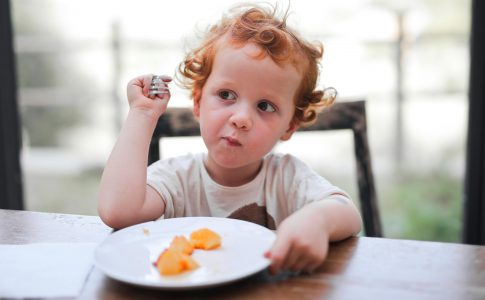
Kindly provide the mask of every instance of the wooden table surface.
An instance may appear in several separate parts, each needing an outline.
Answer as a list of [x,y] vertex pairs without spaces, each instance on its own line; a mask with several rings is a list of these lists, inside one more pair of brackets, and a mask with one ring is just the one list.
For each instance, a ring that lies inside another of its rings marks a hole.
[[[485,299],[485,246],[475,246],[458,244],[377,238],[355,237],[332,245],[327,259],[317,272],[311,275],[292,276],[285,274],[273,277],[264,272],[231,284],[214,288],[179,292],[173,292],[136,287],[112,280],[95,268],[91,272],[79,299],[276,299],[370,299],[374,300],[385,299]],[[0,210],[0,244],[18,244],[42,242],[101,242],[111,231],[98,217],[8,210]]]

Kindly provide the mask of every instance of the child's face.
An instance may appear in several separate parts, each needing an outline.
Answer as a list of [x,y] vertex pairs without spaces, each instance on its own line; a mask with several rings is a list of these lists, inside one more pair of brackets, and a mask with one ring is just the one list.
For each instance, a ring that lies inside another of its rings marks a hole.
[[297,127],[292,121],[295,109],[294,98],[302,78],[301,74],[290,64],[279,66],[267,56],[262,59],[252,58],[260,51],[258,47],[252,44],[248,44],[241,48],[235,48],[225,45],[220,47],[214,59],[212,71],[203,88],[200,97],[194,101],[194,114],[199,118],[201,133],[209,153],[207,164],[215,167],[232,168],[250,167],[259,168],[261,158],[269,152],[279,140],[288,140]]

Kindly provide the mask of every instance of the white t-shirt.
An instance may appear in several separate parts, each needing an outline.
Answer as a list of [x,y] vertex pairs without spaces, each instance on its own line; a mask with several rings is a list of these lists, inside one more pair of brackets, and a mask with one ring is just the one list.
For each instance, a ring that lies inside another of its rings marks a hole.
[[331,184],[301,161],[292,155],[271,153],[264,157],[263,165],[258,175],[251,181],[246,184],[235,187],[222,186],[213,180],[209,175],[204,164],[205,153],[197,153],[157,161],[148,167],[147,178],[147,183],[157,191],[165,201],[165,211],[164,218],[199,216],[226,217],[247,220],[274,230],[284,219],[308,203],[325,199],[331,197],[343,197],[350,199],[347,193]]

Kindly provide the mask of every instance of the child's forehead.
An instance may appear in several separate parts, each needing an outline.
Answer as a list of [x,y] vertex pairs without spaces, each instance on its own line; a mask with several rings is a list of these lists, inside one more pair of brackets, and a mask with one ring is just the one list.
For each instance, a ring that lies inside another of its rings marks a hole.
[[291,51],[288,55],[285,60],[275,60],[275,58],[270,55],[268,49],[265,49],[263,46],[249,40],[245,41],[240,41],[234,38],[228,33],[224,34],[216,43],[215,52],[214,50],[213,54],[216,58],[220,52],[239,52],[243,53],[253,59],[262,60],[266,58],[270,58],[273,62],[281,67],[292,66],[301,73],[306,68],[307,62],[305,58],[300,51]]
[[233,65],[243,62],[256,62],[255,66],[271,66],[271,68],[277,69],[283,71],[283,70],[292,69],[298,71],[293,65],[288,62],[278,63],[273,60],[270,56],[265,53],[264,49],[253,43],[246,43],[241,45],[235,45],[227,44],[224,46],[218,48],[215,54],[215,64],[218,64],[218,67],[226,68]]
[[279,95],[283,94],[287,96],[279,98],[288,98],[287,95],[293,95],[300,84],[303,76],[292,64],[288,63],[281,65],[276,63],[267,55],[262,58],[256,55],[262,52],[257,45],[251,44],[247,44],[241,47],[226,46],[219,49],[215,59],[212,71],[210,75],[214,83],[229,83],[245,85],[249,83],[254,91],[260,88],[270,91],[275,91],[274,93]]
[[230,52],[248,56],[249,58],[254,59],[264,59],[266,56],[263,49],[259,46],[253,43],[247,42],[245,43],[238,44],[232,43],[234,44],[227,43],[224,45],[220,47],[218,52]]

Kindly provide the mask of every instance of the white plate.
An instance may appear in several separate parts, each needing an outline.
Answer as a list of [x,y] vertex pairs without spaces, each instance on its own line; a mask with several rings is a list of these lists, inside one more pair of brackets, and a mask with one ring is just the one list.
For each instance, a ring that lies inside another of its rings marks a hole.
[[[270,248],[275,239],[275,234],[271,230],[256,224],[235,219],[204,217],[189,217],[185,218],[175,218],[143,223],[120,230],[107,237],[96,249],[94,260],[97,267],[110,277],[124,282],[136,285],[164,289],[187,289],[219,285],[242,279],[258,272],[269,266],[270,262],[263,254]],[[188,238],[191,232],[206,227],[218,233],[222,239],[221,247],[211,251],[195,250],[192,255],[201,267],[178,275],[162,276],[153,264],[164,249],[168,246],[175,235],[184,235]]]

